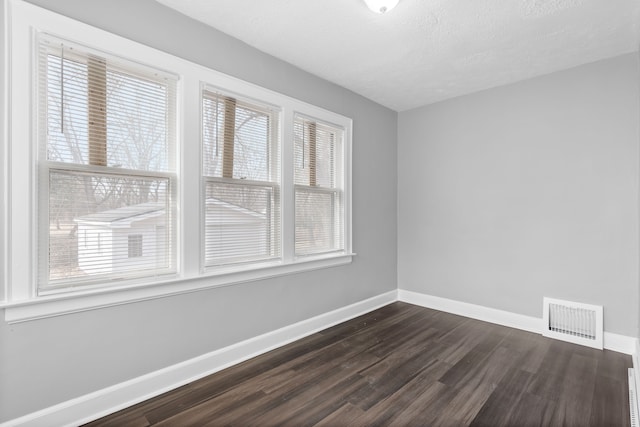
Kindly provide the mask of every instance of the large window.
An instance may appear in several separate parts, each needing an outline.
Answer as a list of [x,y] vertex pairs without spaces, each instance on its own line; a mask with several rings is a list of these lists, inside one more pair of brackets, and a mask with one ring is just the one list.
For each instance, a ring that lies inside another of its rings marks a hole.
[[295,207],[295,255],[302,256],[344,250],[343,225],[343,191],[342,178],[343,174],[342,153],[343,130],[335,126],[323,123],[297,115],[294,122]]
[[[175,78],[151,69],[44,34],[39,34],[38,41],[39,52],[37,74],[38,86],[39,190],[39,290],[131,277],[157,275],[174,271],[175,198],[173,194],[176,183],[175,148]],[[132,236],[136,236],[149,247],[144,249],[141,243],[132,250]],[[156,232],[157,226],[163,226],[161,234]]]
[[351,119],[50,12],[20,0],[11,6],[7,55],[8,138],[0,140],[0,152],[7,153],[6,202],[2,207],[0,252],[10,255],[0,286],[0,306],[10,322],[66,313],[346,264],[352,260],[350,196]]
[[204,211],[202,216],[204,223],[204,258],[205,266],[261,261],[280,257],[280,212],[278,111],[271,107],[253,102],[244,101],[217,91],[205,89],[202,95],[202,154],[204,178]]

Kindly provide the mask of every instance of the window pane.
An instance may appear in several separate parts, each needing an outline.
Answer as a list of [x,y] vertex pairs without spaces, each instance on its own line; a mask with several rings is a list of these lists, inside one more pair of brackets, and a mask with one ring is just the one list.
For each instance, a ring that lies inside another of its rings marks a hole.
[[38,34],[39,47],[38,68],[40,167],[40,229],[41,233],[39,289],[44,289],[171,273],[175,271],[175,202],[170,195],[176,184],[175,167],[175,99],[176,77],[148,67],[43,34]]
[[206,182],[203,219],[205,232],[204,262],[205,266],[262,261],[281,257],[280,238],[279,166],[278,112],[270,107],[205,90],[202,94],[203,115],[202,119],[203,169]]
[[83,53],[61,45],[48,45],[45,57],[46,70],[43,82],[46,88],[47,158],[52,161],[80,164],[92,164],[145,171],[170,171],[173,167],[169,161],[171,146],[169,123],[169,109],[175,95],[173,85],[162,79],[122,70],[119,65],[100,57]]
[[88,123],[87,68],[86,64],[69,59],[63,60],[58,56],[48,55],[46,83],[47,90],[47,133],[48,137],[47,156],[49,160],[71,163],[88,164]]
[[341,181],[342,171],[338,169],[342,144],[342,129],[297,116],[294,121],[294,171],[296,188],[295,195],[295,254],[300,256],[325,253],[344,249],[343,238],[343,214]]
[[169,146],[168,142],[167,105],[167,87],[159,83],[128,75],[124,72],[107,72],[107,149],[109,166],[146,171],[166,171],[170,169],[168,162]]
[[343,249],[340,217],[340,206],[339,193],[332,191],[307,190],[298,188],[295,194],[295,221],[295,250],[297,255],[307,255],[333,251]]
[[279,204],[278,193],[275,187],[267,186],[254,186],[209,182],[206,186],[205,213],[205,265],[211,265],[262,260],[280,256],[279,235],[279,222],[278,208]]
[[[203,162],[205,176],[216,177],[225,177],[258,181],[277,181],[277,168],[275,164],[276,148],[272,141],[272,127],[277,125],[275,117],[275,113],[266,108],[248,104],[228,97],[224,97],[206,91],[203,97]],[[225,162],[227,162],[232,175],[224,176]],[[225,153],[225,147],[233,152]]]
[[171,249],[169,180],[160,178],[126,177],[51,171],[49,177],[49,280],[52,286],[62,279],[90,279],[94,276],[120,277],[167,273],[171,268]]
[[322,124],[296,117],[294,124],[294,149],[295,183],[302,185],[320,186],[326,188],[336,188],[336,147],[340,142],[341,130]]

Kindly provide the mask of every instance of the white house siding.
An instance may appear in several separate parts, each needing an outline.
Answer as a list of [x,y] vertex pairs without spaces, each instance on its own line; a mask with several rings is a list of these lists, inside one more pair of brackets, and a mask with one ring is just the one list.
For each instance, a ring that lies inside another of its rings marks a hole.
[[[145,269],[152,269],[167,261],[165,253],[167,248],[166,227],[166,217],[164,209],[159,208],[159,203],[144,203],[101,212],[85,216],[77,219],[78,229],[78,265],[81,270],[88,275],[94,275]],[[142,239],[141,256],[129,257],[129,237],[133,235],[140,235]]]
[[207,203],[206,220],[206,239],[208,243],[205,248],[205,260],[208,265],[235,262],[263,257],[267,258],[271,256],[270,239],[270,222],[268,216],[254,211],[214,199],[209,199]]
[[[113,245],[116,250],[112,251],[112,263],[114,271],[122,271],[138,269],[155,269],[158,265],[158,259],[164,259],[164,256],[160,257],[166,250],[166,243],[163,236],[159,238],[155,228],[158,224],[158,218],[148,218],[140,221],[132,222],[129,226],[120,228],[116,226],[113,227]],[[142,235],[142,256],[129,257],[129,235]]]
[[102,225],[82,223],[78,223],[78,267],[88,275],[101,274],[112,273],[112,247],[113,243],[112,230],[108,225]]

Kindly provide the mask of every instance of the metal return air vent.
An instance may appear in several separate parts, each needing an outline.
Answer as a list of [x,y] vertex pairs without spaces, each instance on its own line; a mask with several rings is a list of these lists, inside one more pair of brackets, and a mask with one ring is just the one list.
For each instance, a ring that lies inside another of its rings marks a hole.
[[629,400],[630,414],[630,421],[631,427],[638,427],[638,400],[636,383],[635,378],[634,369],[630,368],[628,370]]
[[603,349],[603,307],[575,302],[559,300],[545,297],[543,300],[543,335],[552,338],[599,349]]

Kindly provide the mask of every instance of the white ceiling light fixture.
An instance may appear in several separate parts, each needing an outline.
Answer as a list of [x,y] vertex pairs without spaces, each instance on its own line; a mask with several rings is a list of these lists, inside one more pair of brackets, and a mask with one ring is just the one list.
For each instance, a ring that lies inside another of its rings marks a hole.
[[364,0],[369,9],[377,13],[382,14],[387,12],[394,8],[398,4],[399,0]]

